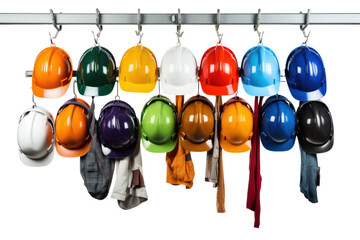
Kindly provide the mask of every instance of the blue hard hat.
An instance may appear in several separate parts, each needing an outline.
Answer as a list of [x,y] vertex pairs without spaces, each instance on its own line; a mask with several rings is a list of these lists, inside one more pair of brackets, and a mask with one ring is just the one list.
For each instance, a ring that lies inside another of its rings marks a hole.
[[294,49],[290,54],[287,59],[285,73],[289,89],[291,93],[294,98],[300,101],[304,101],[317,100],[323,97],[326,93],[326,77],[324,65],[321,57],[318,52],[314,49],[310,47],[306,46],[301,46]]
[[241,77],[244,89],[246,93],[252,96],[270,96],[275,94],[279,91],[280,83],[280,70],[278,60],[274,52],[270,48],[260,45],[255,47],[254,47],[247,51],[242,60],[241,69]]
[[296,134],[296,115],[294,107],[290,101],[287,98],[280,95],[274,95],[276,96],[269,97],[264,104],[261,109],[260,120],[260,135],[261,141],[263,145],[267,150],[274,151],[285,151],[290,150],[293,146],[295,142]]

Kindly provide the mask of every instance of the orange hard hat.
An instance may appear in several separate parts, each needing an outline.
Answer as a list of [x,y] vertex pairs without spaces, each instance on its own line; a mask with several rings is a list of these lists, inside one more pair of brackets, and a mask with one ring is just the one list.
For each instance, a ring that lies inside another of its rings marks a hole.
[[68,54],[62,49],[55,46],[51,46],[46,48],[39,53],[35,61],[33,73],[32,78],[32,86],[33,94],[38,97],[49,98],[55,98],[64,95],[68,88],[72,78],[73,73],[72,62]]
[[56,149],[59,155],[66,157],[79,157],[85,155],[89,150],[91,141],[91,137],[89,133],[88,124],[88,114],[89,106],[84,100],[77,98],[69,100],[59,109],[55,122],[55,143]]
[[212,103],[205,97],[201,96],[194,96],[187,101],[183,106],[180,121],[180,137],[181,143],[184,149],[191,151],[201,152],[202,151],[208,151],[213,148],[214,123],[215,123],[214,116],[214,107]]
[[253,133],[253,111],[251,107],[244,99],[237,97],[233,97],[224,104],[221,109],[221,120],[220,143],[221,147],[226,151],[231,152],[245,152],[251,149],[251,140]]

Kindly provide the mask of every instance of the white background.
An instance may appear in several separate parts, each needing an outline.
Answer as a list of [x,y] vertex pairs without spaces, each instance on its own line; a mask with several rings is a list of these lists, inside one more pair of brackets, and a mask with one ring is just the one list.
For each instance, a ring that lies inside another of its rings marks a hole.
[[[263,178],[261,197],[262,212],[260,229],[253,229],[253,212],[245,208],[248,180],[248,153],[236,154],[224,153],[226,196],[226,213],[216,213],[216,189],[204,181],[205,165],[205,153],[192,153],[196,173],[193,188],[187,191],[184,186],[173,186],[166,183],[165,154],[148,153],[142,148],[144,174],[149,200],[135,209],[125,211],[119,208],[115,200],[109,197],[101,201],[91,198],[83,184],[79,169],[79,159],[56,156],[51,164],[42,168],[29,168],[19,161],[16,137],[18,118],[24,110],[31,106],[31,78],[25,78],[24,70],[32,70],[35,58],[42,49],[50,45],[48,32],[55,33],[55,29],[50,25],[37,25],[7,26],[1,25],[0,30],[1,109],[0,128],[1,135],[0,210],[0,239],[130,239],[250,239],[325,239],[331,238],[359,239],[359,181],[359,111],[357,106],[360,83],[359,66],[359,38],[360,26],[308,26],[312,32],[308,44],[318,50],[325,63],[327,77],[328,91],[323,100],[331,110],[335,126],[335,144],[330,152],[317,155],[321,169],[321,185],[318,189],[319,204],[310,204],[299,191],[300,169],[300,155],[297,142],[292,150],[280,153],[261,150],[261,171]],[[56,12],[94,12],[97,7],[104,13],[122,12],[135,13],[140,6],[142,13],[159,13],[176,12],[179,6],[183,13],[208,13],[220,8],[222,13],[245,12],[254,13],[260,7],[263,12],[305,12],[309,8],[314,12],[360,12],[358,1],[342,0],[333,4],[329,1],[235,1],[145,1],[51,1],[24,1],[3,2],[0,12],[48,12],[51,7]],[[304,40],[298,25],[260,26],[260,30],[264,30],[264,45],[269,47],[276,53],[283,71],[288,54]],[[70,54],[75,69],[83,52],[94,44],[91,30],[98,31],[95,25],[64,26],[55,43]],[[118,66],[124,52],[139,41],[135,34],[136,26],[105,26],[99,42],[114,54]],[[224,34],[223,45],[233,50],[240,63],[245,51],[257,44],[258,38],[251,25],[238,26],[220,26],[220,32]],[[143,26],[143,45],[148,47],[155,53],[159,65],[165,51],[176,44],[175,26]],[[217,42],[214,26],[183,26],[184,34],[181,40],[183,45],[192,49],[199,63],[203,53]],[[157,93],[156,89],[150,94],[137,94],[120,91],[121,99],[131,103],[139,118],[144,102]],[[64,97],[57,99],[36,99],[37,104],[47,107],[54,115],[63,102],[73,97],[71,87]],[[115,97],[115,91],[109,96],[96,98],[96,113],[100,112],[101,107]],[[290,95],[286,83],[281,83],[280,93],[290,99],[297,108],[298,102]],[[240,82],[238,94],[253,105],[253,97],[246,95]],[[215,97],[209,96],[210,101],[214,101]],[[89,102],[91,98],[82,97]]]

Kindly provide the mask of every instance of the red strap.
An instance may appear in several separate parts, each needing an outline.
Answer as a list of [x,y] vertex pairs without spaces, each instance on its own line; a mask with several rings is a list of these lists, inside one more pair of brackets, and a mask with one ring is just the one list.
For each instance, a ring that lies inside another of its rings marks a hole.
[[259,126],[259,114],[262,105],[263,97],[260,97],[260,101],[258,101],[258,97],[255,97],[254,110],[254,115],[253,136],[251,141],[252,147],[250,152],[249,171],[250,169],[249,175],[249,179],[247,201],[247,208],[254,211],[255,218],[254,227],[258,228],[260,224],[260,213],[261,209],[260,200],[261,179],[260,168],[260,149]]

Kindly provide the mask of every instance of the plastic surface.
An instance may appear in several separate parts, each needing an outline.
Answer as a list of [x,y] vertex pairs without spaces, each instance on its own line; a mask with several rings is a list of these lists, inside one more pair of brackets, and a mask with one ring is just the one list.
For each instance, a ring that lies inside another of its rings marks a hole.
[[291,102],[286,98],[280,95],[276,95],[267,99],[261,109],[260,116],[260,138],[263,145],[267,150],[274,151],[286,151],[291,149],[294,145],[296,138],[296,115],[295,110]]
[[279,90],[280,84],[280,77],[281,75],[278,60],[274,52],[270,48],[260,45],[252,48],[247,51],[242,60],[241,69],[241,77],[244,89],[246,93],[252,96],[269,96],[277,94]]
[[110,94],[113,90],[116,78],[116,66],[115,59],[109,50],[103,47],[99,46],[95,46],[90,48],[84,52],[80,59],[77,71],[77,85],[79,93],[86,96],[104,96]]
[[[89,133],[88,124],[88,115],[87,115],[89,106],[84,100],[77,98],[69,101],[65,103],[63,107],[61,107],[56,118],[55,123],[55,144],[58,154],[64,157],[79,157],[85,155],[89,150],[91,141],[91,137]],[[71,101],[76,101],[82,105],[72,104]],[[86,106],[85,110],[82,106]]]
[[157,62],[155,56],[151,50],[141,45],[136,46],[132,47],[126,51],[122,58],[119,69],[119,82],[120,86],[123,91],[132,92],[141,92],[145,93],[150,92],[155,88],[158,78]]
[[47,98],[55,98],[63,96],[66,92],[68,88],[72,78],[73,72],[72,62],[69,55],[62,49],[55,46],[51,46],[42,50],[38,55],[35,61],[32,78],[32,90],[34,95],[38,97]]
[[197,88],[198,79],[197,74],[197,63],[195,57],[191,51],[187,48],[180,45],[170,48],[164,55],[162,59],[160,70],[160,77],[161,89],[165,94],[181,95],[192,94]]
[[332,147],[334,143],[334,130],[332,117],[330,112],[326,104],[320,101],[310,101],[308,102],[301,103],[297,111],[297,134],[300,145],[304,151],[310,153],[314,154],[321,153],[329,151]]
[[310,47],[306,46],[301,46],[294,49],[289,55],[287,59],[285,71],[288,86],[291,93],[294,98],[300,101],[304,101],[317,100],[323,97],[326,93],[326,79],[325,68],[321,57],[318,52],[314,49]]
[[101,111],[98,122],[99,126],[99,136],[101,144],[102,151],[104,155],[110,158],[122,158],[126,157],[130,155],[134,152],[136,145],[138,133],[139,128],[135,113],[131,106],[124,101],[116,100],[117,101],[112,101],[106,104]]
[[180,121],[180,129],[179,131],[181,143],[184,149],[197,152],[208,151],[213,148],[213,144],[212,140],[214,133],[214,125],[215,121],[214,116],[214,107],[212,103],[206,98],[202,96],[194,96],[187,101],[183,106]]
[[253,112],[249,104],[245,100],[238,97],[235,97],[230,99],[222,106],[221,111],[221,121],[220,140],[220,144],[222,148],[226,151],[231,152],[245,152],[251,149],[251,140],[253,133]]
[[50,112],[40,107],[36,106],[25,111],[20,118],[17,134],[17,140],[19,148],[19,156],[21,160],[25,165],[30,166],[39,167],[48,165],[52,161],[54,153],[54,136],[55,132],[54,125],[54,120]]
[[217,45],[208,49],[202,57],[200,65],[199,76],[201,87],[204,93],[210,95],[214,95],[218,96],[223,95],[229,95],[233,94],[237,91],[238,87],[239,77],[238,65],[236,57],[234,53],[228,48],[221,45]]
[[159,95],[152,98],[146,103],[142,111],[141,118],[141,129],[142,143],[145,149],[150,152],[169,152],[175,148],[177,141],[177,114],[175,106],[167,97]]

